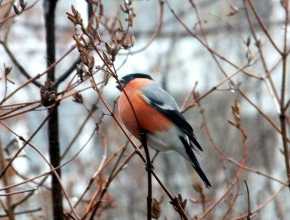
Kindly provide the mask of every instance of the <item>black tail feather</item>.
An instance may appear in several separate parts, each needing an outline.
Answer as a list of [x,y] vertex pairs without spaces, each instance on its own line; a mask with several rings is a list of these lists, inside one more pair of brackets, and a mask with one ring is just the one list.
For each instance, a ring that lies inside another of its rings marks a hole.
[[180,137],[180,139],[185,147],[187,153],[189,157],[192,162],[192,165],[195,170],[198,174],[202,180],[207,189],[211,187],[211,185],[209,181],[201,168],[198,161],[197,160],[191,147],[187,141],[182,137]]

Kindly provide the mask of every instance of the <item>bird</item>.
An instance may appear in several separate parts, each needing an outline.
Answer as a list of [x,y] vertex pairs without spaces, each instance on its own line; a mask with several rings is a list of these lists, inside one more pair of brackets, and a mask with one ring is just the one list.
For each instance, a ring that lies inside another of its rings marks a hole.
[[127,74],[119,80],[122,85],[118,84],[117,89],[121,91],[118,103],[118,109],[119,115],[123,123],[129,132],[139,140],[141,141],[140,131],[146,131],[146,140],[148,146],[157,152],[155,156],[160,152],[164,152],[172,150],[179,154],[188,161],[189,161],[207,188],[211,188],[211,184],[202,169],[194,153],[197,149],[203,151],[194,134],[193,129],[182,114],[178,105],[170,94],[161,88],[158,83],[155,82],[150,75],[139,73]]

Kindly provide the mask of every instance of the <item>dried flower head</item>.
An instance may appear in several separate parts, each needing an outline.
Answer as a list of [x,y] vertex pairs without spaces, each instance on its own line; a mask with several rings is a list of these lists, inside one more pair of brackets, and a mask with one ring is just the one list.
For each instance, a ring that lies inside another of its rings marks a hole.
[[81,94],[79,93],[77,93],[73,95],[74,100],[73,98],[73,100],[74,102],[82,104],[83,102],[83,98]]
[[41,87],[40,92],[41,97],[41,101],[42,105],[46,107],[49,106],[53,105],[57,96],[55,89],[55,84],[57,84],[53,82],[48,79],[45,83],[45,85]]
[[161,213],[161,209],[160,204],[162,203],[163,199],[163,197],[161,197],[160,201],[158,201],[154,198],[153,197],[152,203],[151,214],[152,218],[157,219],[160,217]]

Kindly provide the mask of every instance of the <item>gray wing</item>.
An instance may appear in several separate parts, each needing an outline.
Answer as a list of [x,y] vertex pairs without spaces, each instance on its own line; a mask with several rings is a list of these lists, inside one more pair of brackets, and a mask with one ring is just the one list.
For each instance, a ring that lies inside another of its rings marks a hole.
[[145,96],[144,98],[147,103],[160,112],[164,115],[181,129],[189,138],[191,142],[192,143],[198,148],[202,151],[202,149],[200,145],[197,141],[195,135],[193,134],[193,130],[190,124],[189,124],[181,113],[179,107],[172,97],[156,83],[152,82],[149,87],[145,87],[141,89]]

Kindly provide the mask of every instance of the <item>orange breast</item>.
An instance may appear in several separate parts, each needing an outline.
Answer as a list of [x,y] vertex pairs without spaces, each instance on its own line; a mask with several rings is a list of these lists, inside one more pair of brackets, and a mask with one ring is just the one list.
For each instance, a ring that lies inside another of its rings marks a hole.
[[143,129],[153,133],[156,132],[169,130],[172,124],[170,120],[169,120],[162,114],[153,108],[149,106],[146,102],[142,97],[142,91],[138,88],[146,86],[150,83],[150,80],[144,79],[140,80],[140,84],[136,82],[138,79],[132,81],[126,86],[125,90],[131,102],[133,107],[140,126],[142,128],[139,128],[135,117],[131,107],[123,91],[120,96],[118,108],[121,119],[126,127],[134,136],[140,140],[140,136],[138,134],[139,130]]

